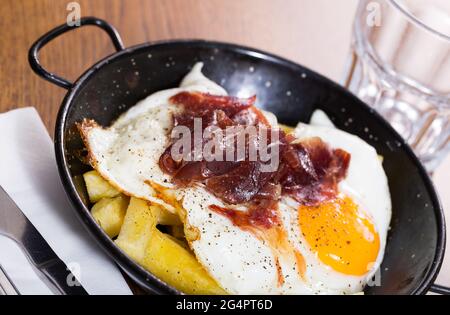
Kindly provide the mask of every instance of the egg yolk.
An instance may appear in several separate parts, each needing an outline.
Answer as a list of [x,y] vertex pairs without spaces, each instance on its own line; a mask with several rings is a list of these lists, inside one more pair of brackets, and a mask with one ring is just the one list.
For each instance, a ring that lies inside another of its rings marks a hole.
[[299,209],[299,222],[302,233],[309,245],[323,263],[329,266],[333,269],[344,274],[359,276],[366,274],[370,270],[377,258],[380,245],[380,239],[371,220],[367,217],[349,197],[339,197],[331,201],[315,206],[301,206]]

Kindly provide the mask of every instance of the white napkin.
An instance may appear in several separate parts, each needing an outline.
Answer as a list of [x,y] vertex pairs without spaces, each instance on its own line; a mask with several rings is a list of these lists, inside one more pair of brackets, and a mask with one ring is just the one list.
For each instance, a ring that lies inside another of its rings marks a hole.
[[[58,174],[54,154],[53,144],[38,114],[34,108],[24,108],[5,113],[0,115],[0,184],[7,192],[42,235],[51,247],[67,266],[79,267],[79,281],[89,294],[132,294],[118,268],[87,233],[80,223],[67,199]],[[23,294],[50,294],[49,289],[39,281],[23,255],[15,244],[4,237],[0,237],[0,262],[18,289]]]

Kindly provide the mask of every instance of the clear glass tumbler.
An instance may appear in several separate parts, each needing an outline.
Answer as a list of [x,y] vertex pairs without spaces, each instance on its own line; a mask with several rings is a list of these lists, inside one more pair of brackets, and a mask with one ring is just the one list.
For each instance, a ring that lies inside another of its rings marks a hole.
[[344,83],[350,90],[384,116],[412,147],[430,173],[450,151],[450,0],[360,0],[360,2],[354,24],[354,31],[352,45],[352,54],[347,67]]

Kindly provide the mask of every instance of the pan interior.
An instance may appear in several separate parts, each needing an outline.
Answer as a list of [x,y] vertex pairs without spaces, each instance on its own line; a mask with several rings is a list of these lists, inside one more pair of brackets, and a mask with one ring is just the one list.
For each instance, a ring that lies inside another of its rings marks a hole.
[[[384,260],[373,286],[365,288],[366,294],[414,294],[432,270],[436,255],[440,250],[440,232],[439,205],[434,192],[417,161],[398,135],[367,107],[353,96],[330,81],[309,70],[280,59],[257,52],[230,45],[197,41],[166,43],[142,46],[119,54],[83,76],[68,99],[63,130],[63,148],[71,178],[75,178],[90,168],[81,162],[78,154],[83,147],[74,124],[85,118],[91,118],[106,126],[141,99],[156,91],[177,86],[182,78],[198,60],[205,62],[204,73],[210,78],[221,85],[232,95],[243,97],[257,94],[257,106],[275,113],[281,123],[294,126],[300,121],[307,122],[315,109],[322,109],[329,115],[337,127],[360,137],[373,146],[384,158],[383,166],[388,177],[392,201],[393,216]],[[74,182],[85,205],[90,208],[83,187]],[[118,252],[111,254],[118,260],[122,259]]]

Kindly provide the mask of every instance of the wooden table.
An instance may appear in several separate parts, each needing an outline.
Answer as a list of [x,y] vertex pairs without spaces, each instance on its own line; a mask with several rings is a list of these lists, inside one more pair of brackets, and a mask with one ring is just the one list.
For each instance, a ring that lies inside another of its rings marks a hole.
[[[119,30],[126,46],[154,40],[177,38],[196,38],[211,39],[238,43],[269,51],[303,64],[335,80],[339,80],[346,58],[350,41],[351,25],[357,0],[334,1],[328,0],[78,0],[82,16],[96,16],[112,23]],[[52,136],[56,115],[65,91],[37,77],[30,69],[27,59],[28,49],[37,38],[55,26],[66,22],[68,0],[2,0],[0,7],[0,87],[0,112],[26,106],[35,106]],[[51,71],[73,80],[96,61],[113,52],[113,48],[105,34],[92,26],[62,36],[47,46],[41,53],[43,64]]]
[[[111,22],[120,32],[126,46],[154,40],[177,38],[201,38],[233,42],[251,46],[281,55],[311,68],[335,80],[339,80],[346,58],[350,41],[351,25],[358,0],[333,1],[329,0],[78,0],[83,16],[96,16]],[[57,111],[64,95],[65,91],[39,78],[30,70],[27,59],[28,49],[39,36],[57,25],[65,23],[68,12],[65,7],[70,0],[1,0],[0,13],[0,112],[26,106],[35,106],[52,136]],[[43,64],[51,71],[73,80],[96,61],[112,52],[113,48],[105,34],[99,30],[89,27],[68,34],[56,40],[41,52]],[[450,200],[446,176],[436,180],[448,211],[450,211]],[[443,272],[440,277],[441,283],[450,283],[448,272]],[[449,157],[439,174],[448,174],[450,163]],[[450,270],[450,257],[448,257],[442,270]]]
[[[338,81],[346,58],[350,39],[351,25],[357,0],[347,0],[337,4],[329,0],[78,0],[82,16],[94,16],[105,19],[118,29],[127,47],[148,41],[176,38],[197,38],[233,42],[273,52],[303,64]],[[1,0],[0,11],[0,87],[0,113],[16,108],[28,106],[36,107],[51,136],[53,133],[56,114],[65,94],[64,90],[45,81],[33,73],[29,66],[27,58],[28,49],[37,38],[52,28],[66,22],[68,0]],[[42,62],[48,70],[74,81],[81,73],[101,58],[113,52],[113,48],[107,36],[96,28],[87,27],[67,34],[50,43],[41,53]]]

